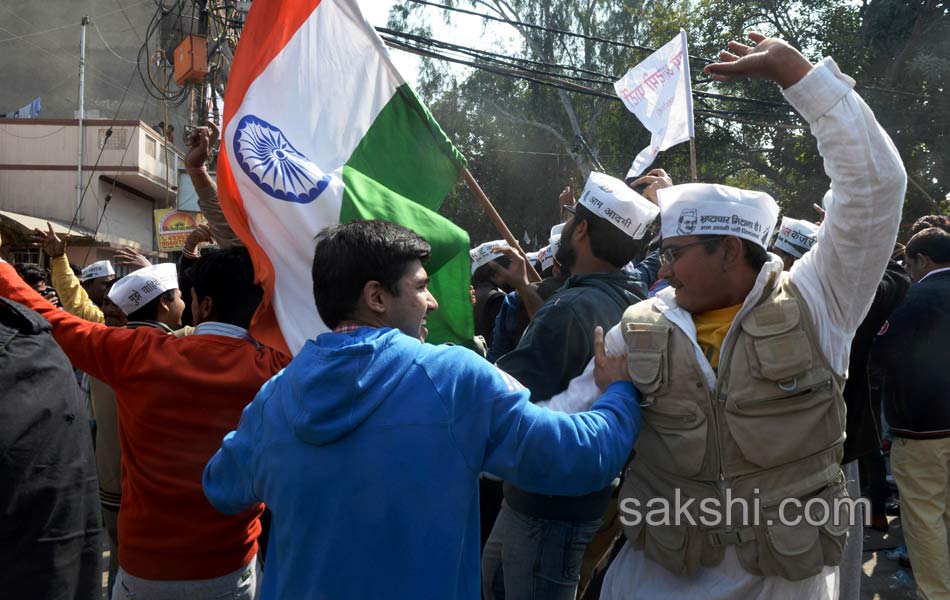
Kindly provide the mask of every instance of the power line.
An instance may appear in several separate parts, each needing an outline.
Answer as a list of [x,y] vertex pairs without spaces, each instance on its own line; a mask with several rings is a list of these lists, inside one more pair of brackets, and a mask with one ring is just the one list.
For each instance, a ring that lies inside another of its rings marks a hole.
[[[114,190],[118,182],[118,177],[119,173],[117,169],[112,179],[112,185],[105,197],[102,212],[92,236],[93,242],[97,239],[98,232],[103,220]],[[123,164],[129,149],[135,136],[131,134],[128,138],[126,146],[122,156],[119,161],[119,168]],[[148,99],[144,97],[136,120],[140,121]],[[83,263],[87,262],[92,246],[88,246],[86,254]],[[92,175],[95,171],[95,166],[90,176],[90,182]]]
[[103,35],[96,22],[93,21],[92,23],[100,39],[103,43],[108,51],[112,54],[117,58],[127,63],[136,64],[136,61],[129,60],[118,54],[111,48],[106,40]]
[[[86,184],[81,193],[75,214],[69,226],[68,231],[71,231],[72,227],[79,218],[82,205],[87,192],[107,144],[109,138],[113,132],[113,128],[117,120],[123,104],[127,95],[126,91],[123,95],[117,108],[111,123],[105,133],[105,137],[102,141],[99,153],[91,170]],[[126,87],[126,90],[133,80],[135,73],[133,72]]]
[[[399,36],[424,44],[429,44],[450,51],[461,53],[484,61],[516,68],[531,73],[554,77],[564,80],[612,86],[617,77],[612,75],[590,70],[554,63],[547,63],[514,57],[510,57],[480,49],[464,46],[427,37],[376,26],[376,31],[383,34]],[[700,97],[706,97],[780,108],[790,110],[788,104],[764,100],[704,92],[699,90],[693,90],[693,94]],[[522,66],[516,63],[523,63],[565,70],[575,70],[604,78],[599,80],[563,74],[558,74]]]
[[[416,4],[435,7],[444,10],[478,17],[482,19],[505,23],[517,27],[523,27],[606,44],[650,53],[655,52],[655,48],[608,39],[597,36],[592,36],[561,29],[547,27],[521,21],[517,21],[497,16],[423,0],[404,0]],[[859,89],[883,93],[921,98],[933,102],[936,98],[928,95],[870,85],[859,84],[855,87]],[[705,64],[711,64],[718,61],[689,54],[689,58]]]
[[[26,34],[14,35],[11,37],[0,39],[0,43],[18,40],[54,32],[73,27],[79,27],[80,23],[69,23],[59,26]],[[151,2],[153,0],[140,0],[142,1],[91,17],[89,20],[100,19],[136,6]],[[7,7],[2,7],[25,22],[29,22],[24,19]]]
[[[123,92],[130,92],[136,98],[146,98],[148,97],[132,91],[126,86],[123,86],[115,80],[98,69],[90,65],[87,65],[87,71],[103,83],[107,85]],[[55,53],[49,49],[39,45],[27,39],[24,42],[32,47],[45,53],[58,62],[65,68],[69,69],[71,77],[74,75],[73,70],[74,66],[70,59],[65,56]],[[0,31],[9,31],[1,27],[0,27]]]
[[[411,3],[436,7],[445,10],[479,17],[483,19],[504,23],[518,27],[523,27],[577,38],[650,53],[655,52],[656,48],[612,40],[596,36],[591,36],[570,31],[523,22],[495,16],[455,7],[448,6],[424,0],[406,0]],[[708,64],[715,61],[701,57],[689,55],[689,58]]]
[[[528,75],[519,70],[481,64],[457,58],[451,57],[407,44],[394,38],[385,35],[381,36],[388,45],[405,51],[478,69],[506,77],[534,82],[538,84],[619,102],[620,100],[615,94],[552,77],[548,77],[535,74]],[[744,117],[755,115],[768,116],[773,117],[778,115],[737,111],[719,111],[707,109],[695,109],[694,114],[732,120],[740,122],[762,126],[795,129],[802,127],[785,123],[770,123],[752,121]]]

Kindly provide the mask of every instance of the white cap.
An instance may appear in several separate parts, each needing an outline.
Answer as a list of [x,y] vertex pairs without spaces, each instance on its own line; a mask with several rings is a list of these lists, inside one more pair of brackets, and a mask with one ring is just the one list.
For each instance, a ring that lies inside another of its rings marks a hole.
[[477,269],[505,255],[491,252],[495,248],[506,248],[510,245],[504,240],[496,240],[483,243],[470,251],[471,265],[471,273],[474,274]]
[[807,221],[783,217],[775,243],[775,247],[799,259],[814,246],[817,241],[818,225]]
[[540,262],[542,272],[553,266],[554,260],[554,252],[551,246],[549,245],[538,251],[538,259]]
[[766,193],[746,190],[717,184],[689,183],[660,189],[658,195],[661,217],[661,234],[664,239],[689,235],[727,235],[747,239],[766,249],[772,235],[780,209],[772,197]]
[[109,260],[102,260],[91,264],[84,268],[81,273],[81,282],[85,282],[89,280],[101,277],[104,277],[115,274],[114,268]]
[[540,251],[533,252],[527,252],[525,256],[528,261],[534,266],[537,267],[540,263],[540,259],[539,257]]
[[589,177],[578,202],[593,213],[607,220],[634,239],[641,239],[649,226],[656,218],[660,211],[655,205],[626,185],[623,181],[602,173],[592,172]]
[[164,292],[175,289],[179,287],[176,265],[172,263],[162,263],[139,269],[122,278],[112,286],[108,294],[109,299],[115,304],[127,315],[131,314]]
[[560,224],[553,226],[550,231],[549,242],[550,255],[552,262],[554,257],[559,250],[562,232],[565,224],[561,222]]

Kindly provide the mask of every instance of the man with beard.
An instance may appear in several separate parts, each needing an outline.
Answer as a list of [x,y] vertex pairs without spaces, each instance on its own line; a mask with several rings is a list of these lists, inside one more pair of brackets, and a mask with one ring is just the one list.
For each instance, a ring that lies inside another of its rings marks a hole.
[[[498,360],[497,366],[517,379],[530,390],[532,403],[547,400],[567,388],[571,379],[581,373],[594,352],[592,332],[596,326],[607,328],[617,323],[627,306],[646,298],[646,290],[640,278],[622,270],[645,247],[644,233],[657,215],[657,207],[618,180],[600,173],[592,173],[577,204],[563,207],[570,215],[561,233],[560,245],[554,258],[572,274],[565,284],[538,309],[516,348]],[[580,576],[581,560],[587,546],[599,528],[616,486],[612,486],[582,497],[564,497],[533,494],[505,484],[505,500],[482,556],[483,593],[490,599],[499,598],[517,599],[539,597],[551,600],[573,599]],[[523,260],[512,252],[507,252],[514,264],[523,265]]]

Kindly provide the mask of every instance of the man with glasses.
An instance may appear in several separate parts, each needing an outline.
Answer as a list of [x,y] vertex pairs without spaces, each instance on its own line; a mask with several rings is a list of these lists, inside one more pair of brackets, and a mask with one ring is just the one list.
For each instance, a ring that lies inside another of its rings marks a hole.
[[[660,274],[671,286],[652,299],[630,307],[606,337],[608,353],[625,354],[632,379],[642,395],[644,425],[633,460],[628,463],[619,503],[627,541],[607,573],[600,598],[837,598],[838,566],[849,526],[845,480],[840,468],[845,425],[844,387],[852,337],[870,305],[896,239],[907,177],[895,148],[862,99],[853,91],[854,81],[841,73],[829,57],[814,66],[787,43],[752,33],[753,45],[731,42],[720,63],[705,67],[717,82],[752,76],[774,81],[809,124],[831,179],[831,200],[815,246],[784,273],[782,260],[766,251],[779,212],[775,201],[764,193],[711,184],[686,184],[659,190],[662,242]],[[587,373],[569,384],[567,403],[592,395]]]
[[[658,213],[656,206],[626,186],[624,182],[600,173],[592,173],[577,204],[561,207],[566,218],[555,259],[572,277],[537,310],[516,348],[496,361],[499,368],[517,378],[531,393],[531,402],[545,401],[565,389],[572,378],[579,375],[593,355],[593,339],[590,333],[595,326],[610,327],[617,323],[626,307],[646,297],[647,283],[622,268],[646,246],[645,232]],[[582,497],[563,497],[534,494],[505,483],[505,500],[482,556],[483,591],[486,598],[572,600],[580,577],[581,561],[585,548],[598,530],[611,499],[615,485]],[[523,260],[511,250],[506,250],[516,270],[523,270]]]

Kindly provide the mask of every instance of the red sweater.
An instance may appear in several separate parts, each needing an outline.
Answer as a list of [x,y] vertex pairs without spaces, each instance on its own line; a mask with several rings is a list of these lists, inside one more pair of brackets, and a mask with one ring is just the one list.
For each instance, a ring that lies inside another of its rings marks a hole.
[[216,578],[241,568],[256,554],[263,504],[231,517],[216,511],[207,501],[202,490],[202,472],[227,433],[236,428],[243,410],[264,383],[288,363],[290,358],[270,348],[257,349],[249,341],[214,335],[200,335],[177,338],[152,328],[126,329],[112,328],[75,317],[56,308],[24,283],[9,264],[0,263],[0,294],[36,310],[52,324],[54,337],[75,366],[113,387],[118,407],[122,453],[122,501],[119,516],[120,565],[131,575],[150,580],[190,580]]

